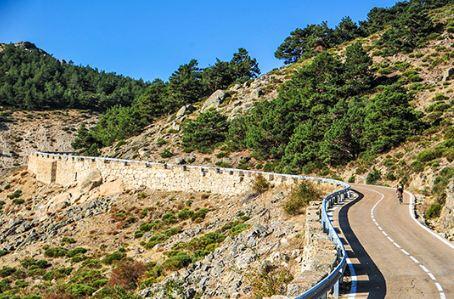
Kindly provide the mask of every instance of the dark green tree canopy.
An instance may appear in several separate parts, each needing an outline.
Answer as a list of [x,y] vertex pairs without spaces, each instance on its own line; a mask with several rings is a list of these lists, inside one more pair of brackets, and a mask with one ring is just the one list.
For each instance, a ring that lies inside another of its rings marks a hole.
[[279,59],[283,59],[286,64],[293,63],[303,57],[308,57],[314,54],[316,49],[315,49],[317,45],[323,45],[324,48],[332,46],[333,36],[333,31],[328,26],[326,22],[321,23],[323,24],[317,25],[312,24],[302,29],[298,28],[291,32],[290,34],[278,48],[275,53],[275,57]]
[[101,72],[88,66],[75,66],[71,62],[59,61],[31,43],[27,42],[18,45],[10,44],[4,44],[0,53],[0,105],[31,109],[56,108],[84,108],[98,110],[104,110],[115,105],[130,105],[137,96],[143,92],[147,85],[141,80],[137,80],[112,73]]
[[226,117],[213,109],[207,111],[200,114],[197,119],[186,122],[183,129],[183,144],[186,150],[192,150],[196,149],[202,152],[206,152],[209,151],[217,144],[224,141],[226,137],[228,129],[228,125]]

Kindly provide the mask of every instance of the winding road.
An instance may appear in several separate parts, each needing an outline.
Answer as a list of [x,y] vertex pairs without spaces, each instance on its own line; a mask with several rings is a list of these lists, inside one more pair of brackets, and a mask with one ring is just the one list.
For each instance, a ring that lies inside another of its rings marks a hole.
[[344,297],[369,298],[454,298],[454,246],[450,242],[444,241],[415,221],[411,216],[411,194],[405,193],[403,205],[398,203],[393,189],[384,187],[364,185],[352,185],[353,190],[359,194],[358,198],[335,210],[333,216],[335,226],[340,229],[340,235],[344,240],[351,265],[349,265],[352,280],[350,293]]

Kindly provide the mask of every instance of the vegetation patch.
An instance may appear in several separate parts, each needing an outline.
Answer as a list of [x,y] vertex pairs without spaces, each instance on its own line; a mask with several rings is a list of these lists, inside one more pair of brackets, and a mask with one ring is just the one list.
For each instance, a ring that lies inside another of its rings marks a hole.
[[306,206],[310,204],[310,202],[315,201],[320,201],[322,194],[312,183],[308,182],[303,182],[293,188],[291,193],[288,198],[283,204],[283,208],[286,213],[290,215],[296,215],[300,214],[304,211]]

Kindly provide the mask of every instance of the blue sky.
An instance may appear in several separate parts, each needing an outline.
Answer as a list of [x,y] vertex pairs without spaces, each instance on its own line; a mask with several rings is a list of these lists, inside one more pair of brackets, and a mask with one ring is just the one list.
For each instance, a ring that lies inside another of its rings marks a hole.
[[393,5],[396,1],[388,0],[274,0],[231,0],[227,1],[191,0],[123,0],[0,0],[0,42],[30,41],[60,59],[72,60],[77,64],[90,65],[97,68],[147,80],[158,78],[166,79],[179,65],[187,62],[192,58],[197,59],[202,67],[212,64],[216,58],[228,60],[239,47],[245,47],[258,61],[261,69],[264,73],[283,64],[274,57],[274,51],[287,35],[295,28],[326,20],[330,26],[334,26],[342,17],[348,15],[356,21],[364,19],[370,9],[375,6],[386,7]]

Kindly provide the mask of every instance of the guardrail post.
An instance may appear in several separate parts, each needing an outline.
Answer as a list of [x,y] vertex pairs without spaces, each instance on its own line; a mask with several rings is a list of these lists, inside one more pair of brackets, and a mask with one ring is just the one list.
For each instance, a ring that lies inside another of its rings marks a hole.
[[333,294],[334,298],[339,298],[339,293],[340,285],[339,287],[340,283],[338,279],[333,287]]

